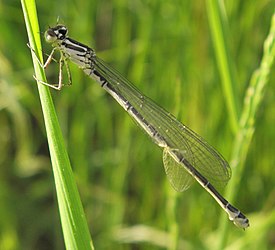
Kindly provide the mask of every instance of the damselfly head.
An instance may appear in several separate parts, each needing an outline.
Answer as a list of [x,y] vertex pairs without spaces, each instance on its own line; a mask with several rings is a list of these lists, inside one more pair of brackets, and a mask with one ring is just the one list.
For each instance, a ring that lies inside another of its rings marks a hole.
[[50,43],[52,43],[58,40],[62,40],[65,39],[68,32],[68,29],[63,25],[58,25],[52,28],[50,27],[45,33],[45,40]]

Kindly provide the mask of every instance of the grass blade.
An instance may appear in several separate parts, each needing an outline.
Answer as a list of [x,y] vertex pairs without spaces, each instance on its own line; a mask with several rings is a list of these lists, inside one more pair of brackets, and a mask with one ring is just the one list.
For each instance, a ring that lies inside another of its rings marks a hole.
[[234,64],[230,56],[230,55],[227,43],[228,39],[227,25],[225,11],[222,11],[221,1],[211,0],[206,1],[208,18],[211,31],[212,35],[213,45],[215,52],[217,60],[217,64],[219,68],[219,72],[221,77],[221,81],[228,111],[232,132],[236,133],[238,129],[238,125],[239,115],[238,117],[239,109],[239,104],[238,99],[236,95],[236,91],[234,86],[236,86],[236,78],[234,74],[233,66]]
[[[66,150],[52,100],[48,87],[38,83],[38,88],[44,117],[50,152],[56,189],[61,221],[65,243],[67,249],[93,249],[92,242],[79,195],[74,178]],[[41,45],[39,33],[38,22],[36,12],[35,1],[29,0],[22,0],[21,2],[28,34],[30,45],[35,51],[40,59],[42,58],[41,51]],[[34,56],[33,59],[36,77],[42,81],[46,81],[45,75]]]

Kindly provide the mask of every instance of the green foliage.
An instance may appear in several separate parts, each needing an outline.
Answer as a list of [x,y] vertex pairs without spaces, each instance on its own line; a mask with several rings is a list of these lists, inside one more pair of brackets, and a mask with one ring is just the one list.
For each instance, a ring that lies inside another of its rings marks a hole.
[[[243,232],[225,218],[224,213],[212,198],[196,183],[186,192],[178,194],[169,186],[162,164],[162,153],[136,126],[122,108],[95,83],[76,67],[71,65],[73,85],[60,91],[50,90],[59,122],[54,124],[61,128],[93,241],[96,249],[211,249],[216,248],[241,249],[274,249],[275,222],[273,165],[275,161],[275,129],[274,86],[274,57],[274,28],[267,41],[275,6],[274,1],[226,1],[225,6],[218,6],[215,1],[105,1],[38,1],[37,8],[40,30],[44,31],[50,25],[55,25],[57,18],[69,27],[69,36],[96,49],[98,56],[118,70],[132,82],[145,94],[175,115],[184,123],[204,137],[207,141],[221,152],[230,163],[233,175],[224,195],[250,218],[251,227]],[[53,174],[55,168],[50,159],[46,133],[47,122],[43,116],[33,72],[31,54],[26,45],[28,40],[20,4],[15,1],[5,1],[0,4],[0,28],[1,32],[0,49],[0,170],[0,249],[65,249],[59,213],[60,199],[56,199],[56,181]],[[58,64],[52,63],[47,71],[48,82],[57,82]],[[50,46],[43,41],[43,52],[50,53]],[[66,163],[66,154],[63,150],[60,156]],[[58,145],[62,139],[51,135]],[[46,91],[47,87],[39,86],[39,92]],[[71,185],[74,179],[68,178]]]

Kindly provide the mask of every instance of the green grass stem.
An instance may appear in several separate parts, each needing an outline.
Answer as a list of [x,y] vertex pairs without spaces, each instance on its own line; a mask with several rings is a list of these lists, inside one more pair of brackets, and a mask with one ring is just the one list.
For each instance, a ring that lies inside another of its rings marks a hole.
[[[56,189],[58,203],[65,244],[67,249],[93,249],[93,245],[91,239],[83,208],[81,202],[68,156],[54,107],[48,86],[38,83],[38,87],[45,124],[51,158]],[[42,59],[40,35],[38,21],[36,11],[35,1],[29,0],[22,0],[21,2],[28,34],[30,46],[33,48],[40,59]],[[46,81],[45,73],[33,55],[33,61],[36,77],[42,81]]]
[[214,0],[207,0],[206,2],[208,18],[211,32],[212,36],[213,46],[215,53],[220,76],[227,108],[229,114],[229,118],[232,130],[234,134],[238,131],[239,109],[239,102],[236,89],[236,77],[234,73],[234,63],[230,55],[231,55],[229,50],[228,41],[229,41],[228,26],[226,14],[222,1]]

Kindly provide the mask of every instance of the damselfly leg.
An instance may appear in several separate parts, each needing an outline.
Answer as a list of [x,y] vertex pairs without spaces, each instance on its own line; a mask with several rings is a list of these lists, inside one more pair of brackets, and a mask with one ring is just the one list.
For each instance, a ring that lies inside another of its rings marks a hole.
[[[48,83],[39,79],[34,75],[33,76],[34,79],[38,82],[42,84],[57,90],[62,90],[60,89],[64,86],[72,85],[72,79],[70,69],[67,61],[63,54],[60,51],[60,59],[57,61],[53,56],[57,48],[55,46],[52,50],[45,63],[43,65],[41,62],[35,52],[33,48],[28,44],[26,45],[29,47],[35,58],[41,67],[41,68],[46,69],[50,64],[53,61],[57,62],[59,64],[58,83]],[[68,81],[67,85],[63,83],[63,66],[65,65]]]

